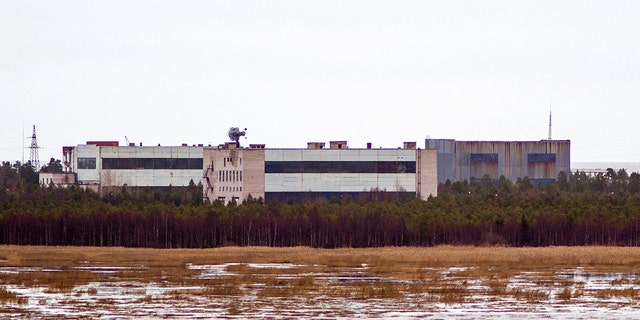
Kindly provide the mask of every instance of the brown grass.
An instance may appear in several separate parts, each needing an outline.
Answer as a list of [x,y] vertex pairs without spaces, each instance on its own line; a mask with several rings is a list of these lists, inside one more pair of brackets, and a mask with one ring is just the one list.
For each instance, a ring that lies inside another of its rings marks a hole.
[[572,294],[571,289],[567,286],[563,288],[563,290],[556,295],[557,298],[563,300],[569,300],[572,298]]
[[531,303],[536,303],[549,298],[548,293],[542,290],[530,290],[518,289],[514,289],[507,292],[515,298],[519,299],[523,299]]
[[509,268],[528,269],[570,267],[580,266],[619,271],[636,269],[640,267],[640,248],[634,247],[556,247],[530,248],[443,246],[425,248],[421,247],[396,247],[353,249],[315,249],[304,247],[276,248],[260,247],[227,247],[211,249],[160,249],[105,247],[54,247],[32,246],[0,246],[0,257],[5,257],[5,261],[0,261],[0,265],[15,266],[77,266],[87,262],[111,266],[181,267],[190,262],[195,264],[248,263],[281,263],[286,262],[311,265],[318,264],[333,268],[360,268],[364,262],[373,270],[395,272],[389,265],[394,265],[396,270],[408,268],[423,267],[463,266],[500,268],[501,272]]
[[491,295],[502,295],[506,294],[508,281],[503,279],[498,280],[494,279],[492,279],[484,281],[484,285],[488,286],[489,288],[488,294]]
[[19,297],[16,293],[9,291],[4,287],[0,287],[0,303],[15,303],[22,304],[26,303],[28,299]]
[[638,299],[638,290],[637,290],[633,288],[627,288],[623,289],[607,289],[597,290],[594,294],[594,296],[598,298],[605,299],[613,297],[624,297],[634,299]]
[[[556,270],[582,267],[586,270],[630,273],[640,268],[640,248],[614,247],[552,247],[542,248],[458,247],[444,246],[429,248],[402,247],[398,248],[334,249],[245,247],[229,247],[213,249],[145,249],[78,247],[36,247],[0,246],[0,266],[43,266],[60,269],[55,272],[38,271],[0,274],[0,283],[33,287],[46,287],[48,292],[68,292],[81,285],[96,281],[128,282],[132,281],[164,283],[168,286],[179,284],[200,287],[196,289],[171,291],[168,298],[187,299],[191,296],[237,296],[252,294],[262,297],[340,297],[354,299],[397,299],[416,296],[426,302],[462,303],[477,295],[498,297],[509,296],[535,303],[549,299],[549,291],[558,287],[562,290],[554,295],[558,299],[570,302],[585,294],[600,298],[623,297],[638,299],[638,292],[632,288],[600,290],[584,292],[579,285],[570,281],[557,281]],[[187,264],[213,264],[236,263],[225,267],[231,275],[207,279],[198,277],[199,271],[187,268]],[[529,289],[509,289],[508,285],[511,278],[524,272],[534,272],[531,278],[536,287]],[[129,267],[133,268],[105,275],[73,268],[86,266],[117,267]],[[372,280],[332,282],[324,275],[361,276]],[[611,286],[637,284],[640,280],[634,277],[611,280]],[[252,267],[250,263],[293,263],[294,267]],[[467,284],[473,281],[483,285],[486,289],[469,289]],[[228,312],[233,314],[240,309],[238,305],[229,305]],[[146,296],[141,300],[162,298]],[[450,267],[462,268],[449,272]],[[95,296],[98,291],[86,292]]]
[[0,283],[18,285],[29,287],[48,287],[47,292],[69,292],[78,286],[87,284],[100,278],[98,274],[86,271],[70,270],[46,272],[42,271],[0,274]]

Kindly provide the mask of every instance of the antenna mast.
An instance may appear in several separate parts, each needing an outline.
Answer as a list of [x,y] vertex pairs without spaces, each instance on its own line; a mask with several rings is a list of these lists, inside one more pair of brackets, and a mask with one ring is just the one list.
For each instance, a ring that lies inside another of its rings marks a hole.
[[552,113],[550,108],[549,119],[549,125],[548,140],[552,140]]
[[25,132],[24,131],[24,121],[22,124],[22,149],[21,154],[22,156],[21,161],[21,165],[24,165],[24,157],[25,151],[24,153],[25,147],[25,142],[26,136],[24,136]]
[[40,148],[37,143],[36,132],[36,128],[34,124],[33,126],[33,133],[31,137],[30,154],[30,159],[31,165],[37,172],[40,168],[38,149]]

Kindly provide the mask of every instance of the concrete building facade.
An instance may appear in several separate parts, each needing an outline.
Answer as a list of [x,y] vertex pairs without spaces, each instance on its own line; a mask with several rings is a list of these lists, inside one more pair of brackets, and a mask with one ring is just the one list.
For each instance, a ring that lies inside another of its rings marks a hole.
[[437,151],[437,177],[438,183],[444,183],[448,180],[452,182],[458,181],[488,178],[495,181],[502,176],[512,181],[522,178],[527,177],[535,184],[545,184],[554,182],[560,172],[570,173],[570,140],[512,141],[458,141],[451,139],[426,139],[425,144],[425,149]]
[[488,178],[494,181],[503,176],[512,181],[527,177],[534,183],[544,184],[553,182],[561,171],[570,172],[570,140],[512,141],[458,141],[451,139],[426,139],[424,149],[416,148],[416,142],[405,142],[402,147],[372,149],[370,143],[364,148],[349,148],[346,141],[331,141],[327,149],[324,142],[309,142],[306,148],[282,148],[266,149],[264,145],[254,144],[242,149],[235,141],[215,147],[195,146],[137,146],[133,144],[120,147],[117,141],[89,141],[85,144],[72,147],[63,147],[64,174],[59,176],[41,176],[43,184],[76,184],[100,192],[102,188],[123,186],[159,188],[188,186],[192,180],[195,185],[202,184],[204,201],[242,201],[249,197],[283,201],[298,200],[359,198],[377,194],[413,196],[423,199],[437,195],[437,187],[439,183]]
[[416,150],[415,143],[405,143],[404,148],[392,149],[349,149],[346,141],[332,141],[328,149],[323,142],[310,142],[306,149],[265,149],[263,145],[252,145],[248,148],[238,148],[235,143],[230,143],[214,148],[204,148],[203,159],[206,167],[203,176],[203,193],[206,200],[213,201],[217,200],[225,202],[245,200],[250,195],[254,198],[262,198],[267,201],[276,200],[284,201],[293,200],[335,199],[356,198],[377,193],[414,196],[424,199],[437,195],[436,154],[435,150]]
[[89,142],[84,145],[63,148],[65,171],[76,173],[76,180],[79,185],[98,191],[104,187],[114,187],[126,185],[133,187],[150,187],[154,188],[171,186],[178,187],[188,186],[191,181],[197,184],[201,183],[203,167],[202,155],[203,146],[138,146],[132,145],[119,147],[118,142],[109,141]]
[[72,173],[48,173],[41,172],[39,175],[39,182],[41,186],[47,186],[64,187],[68,187],[76,184],[76,175]]

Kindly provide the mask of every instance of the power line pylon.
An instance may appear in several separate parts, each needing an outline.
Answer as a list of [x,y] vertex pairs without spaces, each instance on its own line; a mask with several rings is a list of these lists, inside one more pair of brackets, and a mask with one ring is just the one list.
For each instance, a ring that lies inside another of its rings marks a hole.
[[31,137],[30,154],[30,162],[32,167],[36,170],[37,172],[40,168],[38,149],[40,148],[38,145],[36,135],[36,128],[34,124],[33,127],[33,133]]

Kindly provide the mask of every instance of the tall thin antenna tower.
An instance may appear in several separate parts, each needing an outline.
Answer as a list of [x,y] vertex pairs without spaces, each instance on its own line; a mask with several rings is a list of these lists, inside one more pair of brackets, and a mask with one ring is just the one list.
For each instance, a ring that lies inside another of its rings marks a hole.
[[38,149],[40,148],[37,143],[36,132],[36,128],[34,124],[33,127],[33,133],[31,137],[30,154],[30,159],[31,165],[37,172],[40,168]]
[[26,139],[24,129],[24,121],[22,124],[22,135],[21,133],[22,139],[21,138],[22,142],[21,156],[22,154],[21,161],[21,165],[24,165],[24,161],[25,139]]
[[550,107],[549,120],[549,125],[548,140],[552,140],[552,112]]

